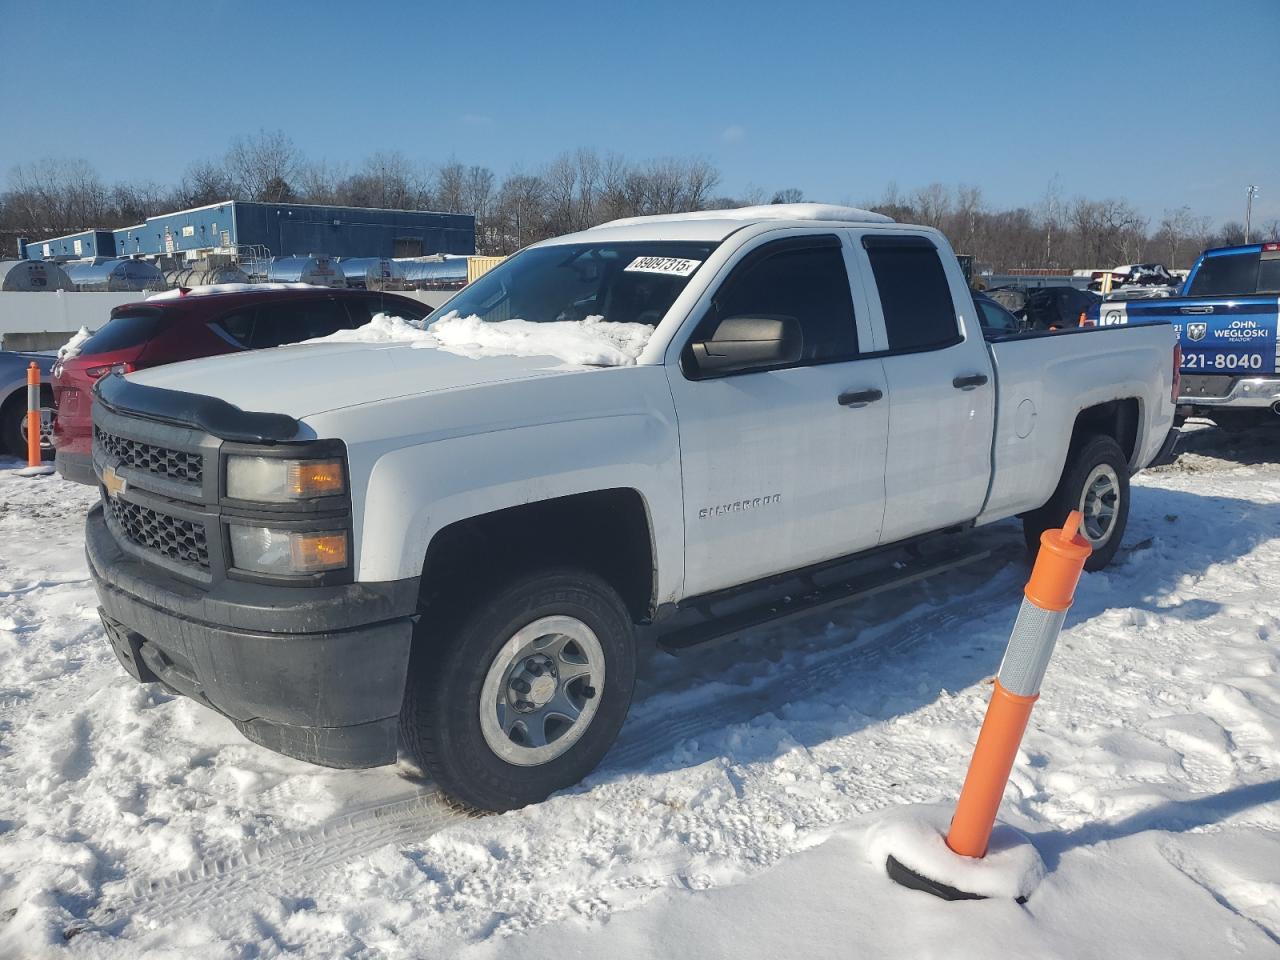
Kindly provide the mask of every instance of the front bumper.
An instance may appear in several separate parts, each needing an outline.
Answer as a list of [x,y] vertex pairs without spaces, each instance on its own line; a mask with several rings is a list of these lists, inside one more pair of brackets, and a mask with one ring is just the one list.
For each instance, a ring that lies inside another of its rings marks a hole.
[[94,470],[91,454],[75,452],[59,448],[55,450],[55,467],[59,475],[65,480],[88,485],[97,485],[97,480]]
[[108,638],[123,667],[140,682],[158,682],[229,717],[247,738],[282,754],[331,767],[365,767],[393,763],[396,757],[398,722],[418,597],[418,580],[297,587],[224,580],[208,591],[180,581],[122,551],[107,526],[101,504],[90,510],[86,525],[86,552]]

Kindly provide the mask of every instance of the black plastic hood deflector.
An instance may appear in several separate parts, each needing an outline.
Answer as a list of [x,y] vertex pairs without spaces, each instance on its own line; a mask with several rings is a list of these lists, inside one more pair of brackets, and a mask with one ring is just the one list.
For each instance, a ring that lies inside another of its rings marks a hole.
[[276,443],[298,439],[300,425],[296,419],[284,414],[245,411],[219,398],[133,383],[117,372],[100,379],[94,388],[98,400],[117,413],[200,429],[209,434],[228,440],[247,443]]

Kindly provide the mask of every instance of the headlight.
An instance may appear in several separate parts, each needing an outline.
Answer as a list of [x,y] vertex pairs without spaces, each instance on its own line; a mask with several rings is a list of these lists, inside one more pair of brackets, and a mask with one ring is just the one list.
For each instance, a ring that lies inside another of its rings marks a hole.
[[308,574],[343,568],[348,565],[348,535],[346,531],[292,531],[260,526],[233,524],[229,526],[233,563],[234,568],[252,572],[280,575]]
[[341,459],[303,460],[232,455],[227,460],[227,496],[235,499],[265,502],[289,502],[342,494],[346,491],[343,464]]

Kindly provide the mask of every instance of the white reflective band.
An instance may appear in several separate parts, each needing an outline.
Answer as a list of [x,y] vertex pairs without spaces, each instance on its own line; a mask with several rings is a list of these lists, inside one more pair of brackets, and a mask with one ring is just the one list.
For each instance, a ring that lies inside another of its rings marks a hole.
[[1044,675],[1066,615],[1066,611],[1051,611],[1040,608],[1024,597],[998,676],[1000,685],[1010,693],[1021,696],[1038,695]]

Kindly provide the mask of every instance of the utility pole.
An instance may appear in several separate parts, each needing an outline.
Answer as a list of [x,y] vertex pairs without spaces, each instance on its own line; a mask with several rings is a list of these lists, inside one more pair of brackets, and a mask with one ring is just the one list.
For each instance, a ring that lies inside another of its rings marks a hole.
[[1250,230],[1251,226],[1251,213],[1253,200],[1259,193],[1257,185],[1249,185],[1247,188],[1246,217],[1244,243],[1249,243]]

